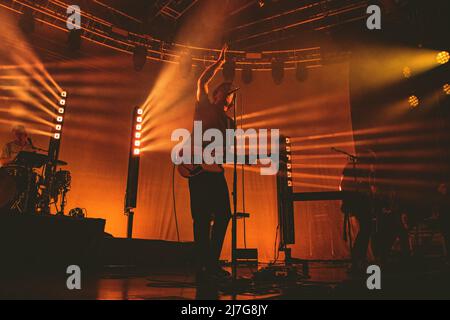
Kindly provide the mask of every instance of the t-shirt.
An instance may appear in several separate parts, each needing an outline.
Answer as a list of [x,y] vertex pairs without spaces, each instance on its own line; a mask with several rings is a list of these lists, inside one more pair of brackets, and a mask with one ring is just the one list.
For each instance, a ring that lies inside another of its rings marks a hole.
[[202,127],[204,132],[209,129],[217,129],[221,131],[225,139],[226,129],[234,128],[233,121],[232,119],[228,117],[223,109],[216,105],[212,104],[207,96],[203,96],[199,102],[197,102],[194,117],[194,121],[202,121]]
[[[211,103],[207,95],[203,95],[200,100],[196,105],[194,116],[194,121],[202,121],[202,135],[209,129],[218,129],[222,133],[223,141],[223,145],[222,154],[225,162],[226,152],[226,130],[235,128],[233,119],[227,116],[223,108]],[[203,148],[210,144],[212,142],[204,141],[203,144]],[[194,153],[198,153],[200,150],[194,150]],[[194,149],[196,148],[194,145]]]
[[24,146],[19,145],[14,141],[8,143],[4,146],[2,150],[1,159],[14,160],[21,151],[27,151],[32,152],[33,150],[32,146],[28,143]]

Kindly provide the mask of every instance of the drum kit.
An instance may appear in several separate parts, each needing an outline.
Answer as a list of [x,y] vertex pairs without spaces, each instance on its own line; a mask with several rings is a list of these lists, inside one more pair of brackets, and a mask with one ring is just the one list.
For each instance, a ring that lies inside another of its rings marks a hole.
[[[50,213],[50,206],[54,205],[56,209],[56,213],[64,215],[67,194],[70,190],[71,184],[71,176],[70,171],[62,170],[46,170],[49,166],[56,167],[66,166],[69,164],[64,161],[58,161],[54,164],[47,155],[35,152],[22,151],[17,156],[14,162],[0,168],[0,212],[8,211],[15,213]],[[49,176],[48,172],[53,172]]]

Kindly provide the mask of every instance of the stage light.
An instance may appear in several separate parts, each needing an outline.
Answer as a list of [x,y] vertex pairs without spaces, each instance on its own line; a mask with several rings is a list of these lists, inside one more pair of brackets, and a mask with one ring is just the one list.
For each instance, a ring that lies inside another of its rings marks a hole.
[[66,100],[65,99],[61,99],[59,103],[61,107],[62,106],[65,106],[66,102]]
[[289,137],[285,137],[284,145],[285,143],[286,164],[286,168],[287,184],[289,188],[293,187],[292,172],[292,160],[291,151],[292,153],[291,144],[291,140]]
[[59,114],[64,114],[65,111],[64,108],[59,108],[58,111]]
[[132,118],[132,124],[131,128],[133,128],[131,136],[128,167],[127,184],[125,198],[124,213],[128,216],[127,229],[127,238],[132,238],[134,210],[137,206],[138,185],[140,164],[140,160],[142,143],[142,132],[141,134],[144,111],[140,108],[136,107],[133,111]]
[[273,59],[272,62],[272,77],[276,85],[281,85],[282,82],[284,78],[284,61],[280,59]]
[[54,135],[54,139],[57,140],[59,140],[61,136],[60,133],[55,133]]
[[135,128],[132,139],[133,156],[137,156],[141,154],[140,149],[142,144],[141,140],[142,136],[142,132],[141,131],[143,127],[142,125],[143,121],[143,109],[139,108],[136,108],[133,114],[133,128]]
[[439,64],[443,64],[448,63],[449,59],[450,61],[450,56],[449,52],[445,51],[443,51],[438,53],[436,59]]
[[446,95],[450,95],[450,84],[446,83],[443,87],[443,90]]
[[235,74],[236,64],[234,60],[235,59],[228,59],[226,63],[224,64],[223,69],[223,76],[226,82],[233,82],[235,78]]
[[133,53],[133,59],[134,67],[135,71],[142,71],[146,63],[147,57],[147,50],[146,46],[140,45],[136,46],[135,47]]
[[67,92],[66,91],[62,91],[61,93],[61,97],[66,98],[67,96]]
[[408,102],[411,107],[415,108],[419,106],[420,102],[419,98],[417,96],[413,95],[412,95],[408,98]]
[[253,78],[253,71],[250,65],[245,65],[242,71],[242,79],[243,83],[248,85],[249,84],[252,82]]
[[407,79],[411,77],[412,73],[410,68],[407,65],[405,68],[404,66],[402,73],[403,71],[403,76]]
[[296,70],[296,79],[300,82],[306,81],[306,80],[308,76],[308,71],[305,64],[303,63],[297,63]]
[[58,124],[58,125],[55,126],[55,128],[57,131],[61,131],[62,127],[62,126]]

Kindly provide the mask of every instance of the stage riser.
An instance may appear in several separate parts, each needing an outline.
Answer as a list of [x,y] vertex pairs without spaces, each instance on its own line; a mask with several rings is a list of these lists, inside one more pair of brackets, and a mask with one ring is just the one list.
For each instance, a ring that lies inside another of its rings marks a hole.
[[21,215],[1,214],[0,219],[0,248],[1,262],[0,269],[11,273],[50,272],[55,272],[63,274],[68,266],[77,265],[85,269],[93,270],[101,266],[100,251],[104,233],[105,220],[99,219],[75,219],[66,217],[28,215]]
[[106,238],[102,243],[101,252],[101,261],[104,266],[131,266],[152,268],[156,269],[161,268],[185,268],[191,266],[192,259],[193,243],[185,243],[151,240],[110,238]]

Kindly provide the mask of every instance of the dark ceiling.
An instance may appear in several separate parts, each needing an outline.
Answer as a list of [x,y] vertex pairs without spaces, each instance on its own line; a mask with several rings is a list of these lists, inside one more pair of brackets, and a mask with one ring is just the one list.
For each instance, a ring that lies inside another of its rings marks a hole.
[[[388,32],[398,33],[399,38],[405,38],[405,30],[414,38],[413,43],[421,42],[420,36],[432,37],[425,27],[433,26],[430,30],[441,30],[448,26],[450,1],[446,0],[425,1],[421,0],[293,0],[91,0],[78,0],[79,4],[97,16],[101,17],[117,26],[136,33],[146,34],[169,43],[174,41],[183,43],[185,39],[179,38],[180,30],[188,28],[194,32],[200,33],[204,30],[220,26],[215,32],[217,39],[213,45],[218,46],[225,41],[230,42],[233,49],[250,51],[290,49],[314,45],[330,35],[344,34],[352,39],[355,35],[350,31],[365,29],[366,11],[369,4],[377,3],[383,9],[383,23],[393,21],[393,26]],[[197,45],[193,39],[188,45]],[[443,22],[436,26],[431,25]]]
[[80,5],[92,13],[129,31],[148,34],[155,38],[168,42],[176,41],[183,43],[183,39],[177,39],[180,30],[187,26],[193,30],[203,30],[210,27],[219,21],[220,29],[217,33],[217,44],[225,40],[232,44],[233,48],[238,50],[285,49],[292,49],[296,40],[319,38],[334,28],[357,22],[366,16],[367,0],[223,0],[91,0],[79,0]]

